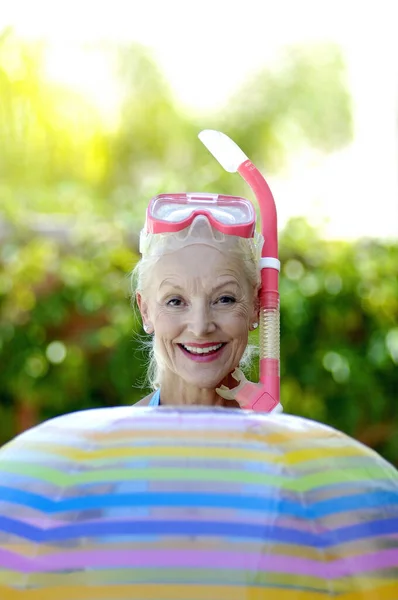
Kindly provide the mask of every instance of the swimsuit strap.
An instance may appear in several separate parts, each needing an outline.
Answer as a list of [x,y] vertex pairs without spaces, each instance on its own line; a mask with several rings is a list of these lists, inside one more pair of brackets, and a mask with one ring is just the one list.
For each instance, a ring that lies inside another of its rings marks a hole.
[[149,403],[149,406],[159,406],[160,404],[160,389],[158,389],[152,397]]

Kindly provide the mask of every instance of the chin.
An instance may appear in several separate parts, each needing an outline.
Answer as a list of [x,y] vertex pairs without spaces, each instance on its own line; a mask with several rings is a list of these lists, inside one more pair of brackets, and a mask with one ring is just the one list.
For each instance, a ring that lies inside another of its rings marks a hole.
[[188,377],[182,377],[188,385],[202,389],[214,390],[215,388],[219,387],[220,383],[225,379],[226,375],[227,374],[223,374],[223,375],[215,377],[192,377],[186,376]]

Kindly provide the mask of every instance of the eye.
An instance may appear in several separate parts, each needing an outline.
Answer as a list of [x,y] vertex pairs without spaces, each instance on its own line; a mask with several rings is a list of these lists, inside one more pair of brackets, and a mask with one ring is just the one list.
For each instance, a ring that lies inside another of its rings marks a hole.
[[218,303],[223,304],[231,304],[236,302],[236,300],[233,296],[227,295],[222,295],[217,301]]
[[178,307],[182,306],[183,302],[181,298],[177,297],[173,297],[166,302],[166,305],[170,307]]

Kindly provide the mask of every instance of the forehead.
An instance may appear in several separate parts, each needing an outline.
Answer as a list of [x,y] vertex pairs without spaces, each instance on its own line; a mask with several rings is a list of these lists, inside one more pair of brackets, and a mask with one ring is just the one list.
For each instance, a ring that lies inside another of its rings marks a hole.
[[158,260],[154,268],[152,281],[157,287],[161,285],[164,280],[178,282],[179,284],[183,283],[188,286],[194,283],[205,286],[218,285],[225,279],[236,280],[239,285],[244,286],[248,284],[242,266],[242,261],[231,253],[223,252],[211,246],[199,244],[194,244],[165,255]]

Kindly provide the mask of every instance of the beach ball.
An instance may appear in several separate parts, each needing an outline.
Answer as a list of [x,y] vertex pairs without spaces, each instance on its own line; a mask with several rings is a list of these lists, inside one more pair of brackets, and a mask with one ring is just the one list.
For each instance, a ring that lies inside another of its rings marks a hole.
[[0,600],[275,600],[398,600],[398,471],[373,451],[330,427],[290,415],[269,415],[231,409],[123,407],[79,412],[51,420],[17,437],[0,450]]

